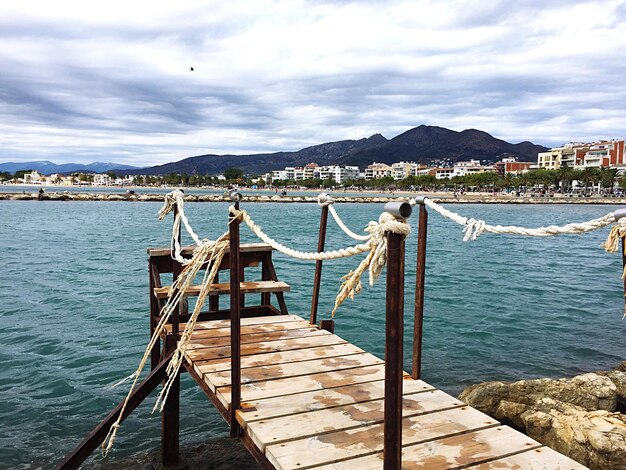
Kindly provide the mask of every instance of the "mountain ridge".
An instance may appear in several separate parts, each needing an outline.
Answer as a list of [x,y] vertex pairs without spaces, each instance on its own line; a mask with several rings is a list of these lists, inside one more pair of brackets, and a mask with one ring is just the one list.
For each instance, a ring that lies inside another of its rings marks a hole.
[[0,172],[6,172],[13,173],[24,170],[34,170],[46,175],[57,173],[61,174],[65,173],[80,172],[80,171],[101,173],[113,170],[133,170],[139,167],[129,165],[125,165],[109,162],[93,162],[88,164],[70,163],[58,164],[45,160],[37,160],[39,161],[19,162],[10,162],[0,163]]
[[228,155],[207,154],[189,157],[179,161],[128,171],[128,174],[160,175],[171,173],[180,173],[210,175],[221,174],[226,168],[233,167],[241,168],[246,174],[260,174],[273,170],[282,169],[287,166],[303,166],[312,161],[320,165],[340,164],[358,166],[362,169],[373,161],[389,164],[400,161],[414,161],[420,163],[428,163],[433,160],[449,159],[453,161],[476,159],[493,161],[501,155],[512,155],[526,161],[536,161],[538,152],[547,151],[546,147],[527,141],[514,144],[496,138],[484,131],[476,129],[456,131],[436,126],[420,125],[389,139],[378,133],[366,138],[322,143],[295,151],[240,155]]

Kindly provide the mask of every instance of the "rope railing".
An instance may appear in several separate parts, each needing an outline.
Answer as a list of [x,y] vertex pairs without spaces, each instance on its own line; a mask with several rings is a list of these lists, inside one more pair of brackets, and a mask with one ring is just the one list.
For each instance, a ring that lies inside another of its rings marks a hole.
[[531,228],[515,226],[489,225],[483,220],[465,217],[445,208],[426,197],[418,197],[409,202],[413,205],[423,204],[448,219],[463,226],[463,241],[474,240],[484,232],[525,236],[546,237],[567,234],[580,234],[604,228],[617,221],[617,239],[610,234],[608,241],[602,246],[609,251],[615,251],[617,247],[617,241],[620,237],[619,233],[626,234],[626,218],[616,217],[616,211],[595,219],[583,222],[566,224],[561,226],[553,225],[543,227]]
[[318,204],[323,207],[328,206],[329,211],[337,224],[348,236],[356,240],[361,241],[366,241],[370,239],[371,235],[360,235],[355,233],[347,227],[338,214],[334,206],[335,200],[326,193],[321,193],[323,194],[318,195]]
[[[163,218],[176,207],[176,215],[173,225],[171,247],[171,257],[185,267],[170,289],[167,300],[160,313],[160,320],[153,334],[136,371],[128,377],[114,385],[116,386],[132,378],[134,380],[125,399],[120,417],[111,427],[102,445],[103,456],[111,450],[127,404],[153,348],[160,336],[164,331],[175,309],[183,298],[186,290],[198,275],[203,266],[209,266],[202,281],[200,292],[193,311],[177,344],[175,352],[167,368],[167,375],[164,386],[158,396],[152,411],[162,411],[173,383],[178,374],[196,322],[217,274],[219,267],[229,245],[228,231],[214,241],[199,238],[193,230],[184,212],[184,193],[179,189],[165,195],[164,205],[159,212],[159,220]],[[351,233],[366,243],[331,251],[317,252],[304,252],[290,248],[278,242],[265,233],[259,225],[255,223],[245,210],[238,209],[232,204],[228,210],[233,216],[232,220],[244,221],[256,236],[278,251],[288,256],[303,260],[332,260],[344,258],[368,252],[366,257],[357,268],[342,278],[343,282],[338,293],[332,315],[347,298],[353,298],[362,288],[361,277],[365,271],[369,271],[369,282],[372,286],[380,275],[386,263],[387,243],[385,233],[389,232],[400,234],[405,237],[410,233],[410,225],[384,211],[380,216],[378,222],[370,221],[365,230],[369,234],[365,236],[354,234],[341,221],[337,224],[347,233]],[[190,260],[182,256],[179,235],[181,223],[197,245]],[[341,220],[337,214],[335,221]],[[330,197],[327,204],[332,204]]]

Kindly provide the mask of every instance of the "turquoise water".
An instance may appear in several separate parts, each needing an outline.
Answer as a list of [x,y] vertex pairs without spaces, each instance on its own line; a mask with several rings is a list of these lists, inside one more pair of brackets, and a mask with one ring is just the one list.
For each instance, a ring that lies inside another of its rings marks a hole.
[[[134,371],[148,338],[148,280],[146,272],[146,246],[167,246],[172,223],[157,221],[158,203],[0,201],[0,362],[0,468],[48,468],[69,451],[124,397],[125,387],[111,389],[106,386]],[[610,368],[626,358],[623,340],[625,331],[620,255],[606,253],[599,247],[609,229],[580,236],[566,236],[543,239],[484,235],[474,242],[463,243],[460,227],[431,213],[428,246],[423,379],[455,395],[467,384],[487,380],[570,375],[585,371]],[[375,287],[366,286],[354,302],[347,301],[336,316],[336,333],[381,357],[384,351],[384,279]],[[589,220],[616,209],[608,206],[543,206],[453,205],[453,210],[494,223],[534,226]],[[257,204],[248,206],[251,214],[270,234],[287,245],[304,250],[314,250],[320,209],[314,204]],[[198,386],[183,376],[181,403],[181,442],[190,443],[227,433],[227,429]],[[117,457],[159,446],[160,418],[150,414],[152,398],[123,424],[112,456]],[[286,299],[292,313],[308,316],[314,264],[275,255],[278,276],[293,286]],[[187,204],[187,213],[196,232],[211,239],[225,230],[227,204]],[[324,318],[332,308],[340,277],[356,265],[356,258],[325,264],[320,312]],[[377,217],[382,206],[349,204],[336,206],[345,221],[355,230]],[[410,337],[415,267],[415,232],[407,241],[406,306],[406,333]],[[330,220],[327,248],[336,248],[353,243]],[[407,338],[405,369],[410,369],[410,344]],[[242,228],[243,241],[253,241],[249,230]]]
[[[68,192],[71,193],[119,193],[123,194],[132,189],[138,194],[165,194],[171,192],[173,188],[149,187],[138,187],[76,186],[67,187],[61,186],[43,186],[47,194]],[[34,185],[18,185],[0,184],[0,193],[37,193],[42,186]],[[389,191],[385,192],[378,192],[370,191],[366,192],[350,191],[337,191],[335,195],[339,197],[388,197],[395,194]],[[207,188],[199,188],[193,187],[185,189],[186,195],[199,195],[224,194],[225,189]],[[257,189],[241,188],[240,191],[244,196],[256,196],[261,195],[274,196],[277,192],[271,189]],[[317,196],[318,192],[304,191],[288,189],[287,196]]]

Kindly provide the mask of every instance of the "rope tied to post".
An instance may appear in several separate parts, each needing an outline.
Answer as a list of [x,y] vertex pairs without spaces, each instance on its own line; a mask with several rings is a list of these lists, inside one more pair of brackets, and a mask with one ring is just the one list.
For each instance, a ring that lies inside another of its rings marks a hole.
[[331,316],[334,318],[335,313],[341,304],[348,298],[354,300],[355,295],[361,291],[362,287],[361,277],[367,269],[369,272],[369,283],[371,287],[380,276],[387,259],[387,239],[385,235],[388,232],[399,234],[406,238],[410,232],[410,226],[404,220],[398,220],[390,214],[384,212],[380,215],[378,223],[371,220],[365,230],[370,234],[370,251],[364,260],[362,260],[358,267],[341,278],[343,281],[339,290]]
[[165,195],[164,204],[158,214],[159,220],[163,220],[172,210],[177,209],[172,229],[171,250],[171,258],[183,265],[187,264],[191,261],[181,256],[181,247],[178,235],[181,227],[181,222],[198,247],[209,241],[206,240],[200,240],[193,230],[184,212],[184,191],[177,189]]
[[[200,293],[193,312],[185,327],[173,356],[166,370],[166,379],[163,387],[158,395],[152,413],[158,408],[162,411],[172,385],[177,376],[199,314],[205,302],[222,260],[229,245],[228,232],[223,233],[217,240],[199,240],[189,225],[188,230],[198,245],[194,251],[191,259],[183,259],[180,252],[180,244],[172,242],[172,247],[176,248],[172,255],[174,259],[182,258],[184,267],[177,279],[173,282],[165,304],[160,312],[160,319],[157,325],[136,371],[129,376],[115,384],[114,387],[128,380],[133,379],[131,386],[125,399],[119,417],[111,427],[102,445],[102,453],[105,457],[112,447],[124,413],[131,395],[146,364],[150,357],[150,353],[166,327],[174,311],[184,297],[187,289],[193,282],[204,265],[211,266],[206,271],[202,281]],[[174,223],[173,240],[177,240],[178,230],[181,221],[188,227],[188,222],[183,209],[184,204],[182,191],[176,190],[166,195],[164,206],[158,213],[161,220],[177,206],[177,216]]]
[[360,235],[355,233],[347,227],[338,214],[334,206],[335,201],[331,196],[326,193],[322,193],[318,195],[318,205],[321,207],[327,207],[333,218],[339,227],[343,230],[345,234],[354,239],[360,241],[366,241],[370,239],[371,235]]

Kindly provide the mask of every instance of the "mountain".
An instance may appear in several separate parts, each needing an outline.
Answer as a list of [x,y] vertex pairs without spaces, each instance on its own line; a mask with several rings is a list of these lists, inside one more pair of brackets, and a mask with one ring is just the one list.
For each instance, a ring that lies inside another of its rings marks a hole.
[[31,161],[29,162],[14,162],[0,163],[0,172],[5,172],[14,173],[21,170],[35,170],[42,174],[49,175],[55,173],[90,172],[101,173],[112,170],[132,170],[138,167],[108,162],[95,162],[88,164],[69,163],[61,164],[56,164],[49,161]]
[[347,140],[322,144],[305,148],[295,152],[284,152],[244,155],[217,155],[209,154],[186,158],[179,161],[123,173],[136,174],[156,175],[174,173],[180,173],[209,175],[220,174],[227,168],[234,167],[242,168],[246,174],[259,174],[276,169],[281,169],[287,166],[301,166],[314,161],[319,164],[328,164],[335,163],[341,158],[347,155],[379,146],[388,141],[382,135],[376,134],[371,137],[358,140]]
[[484,131],[470,129],[459,132],[436,126],[420,125],[389,140],[379,134],[358,140],[346,140],[321,144],[309,147],[293,152],[284,152],[244,155],[216,155],[210,154],[191,157],[172,163],[117,173],[155,175],[173,173],[180,173],[210,175],[221,174],[226,168],[235,167],[243,169],[246,174],[260,174],[273,170],[282,169],[287,166],[302,166],[312,162],[322,165],[336,164],[357,165],[362,168],[375,161],[389,164],[401,161],[411,161],[427,163],[432,160],[449,159],[453,161],[475,159],[495,161],[499,157],[505,154],[517,156],[521,161],[536,161],[538,152],[547,151],[546,147],[527,142],[512,144],[494,137]]
[[391,164],[400,161],[412,161],[426,163],[432,160],[449,159],[453,161],[474,159],[494,161],[499,157],[505,154],[513,155],[524,161],[536,161],[538,152],[547,151],[546,147],[527,142],[512,144],[500,139],[495,138],[486,132],[474,129],[469,129],[459,132],[440,127],[420,125],[397,136],[376,148],[360,151],[349,156],[345,160],[345,164],[364,166],[374,161]]

